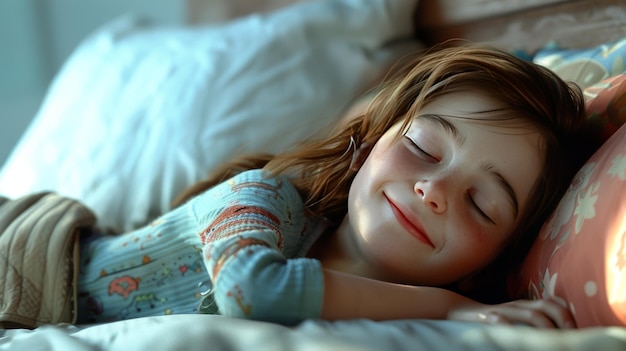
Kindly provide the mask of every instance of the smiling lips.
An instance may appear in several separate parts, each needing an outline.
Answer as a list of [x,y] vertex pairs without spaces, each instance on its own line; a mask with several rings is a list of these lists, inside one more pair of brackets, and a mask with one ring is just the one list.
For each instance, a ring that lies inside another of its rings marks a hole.
[[389,203],[393,213],[396,218],[401,226],[409,233],[414,237],[420,241],[434,248],[435,246],[422,230],[419,227],[416,223],[417,221],[412,219],[404,212],[392,201],[391,201],[385,193],[385,197],[388,202]]

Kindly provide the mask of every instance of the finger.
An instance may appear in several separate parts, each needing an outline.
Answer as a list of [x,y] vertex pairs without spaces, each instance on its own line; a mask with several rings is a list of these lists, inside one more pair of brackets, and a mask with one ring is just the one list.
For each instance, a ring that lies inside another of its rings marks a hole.
[[496,312],[491,312],[487,314],[485,319],[485,323],[494,324],[502,324],[511,325],[513,324],[511,320],[505,316],[500,314]]
[[523,324],[534,327],[552,329],[557,327],[554,321],[548,316],[540,310],[533,309],[527,306],[524,308],[520,308],[516,306],[507,306],[491,312],[488,314],[490,315],[488,319],[494,323],[501,323],[504,321],[508,324]]
[[511,324],[506,318],[495,313],[489,312],[484,313],[480,312],[476,313],[467,314],[472,317],[465,319],[477,322],[489,324]]
[[471,322],[478,322],[488,324],[511,324],[505,317],[492,313],[488,310],[474,311],[476,310],[460,310],[455,312],[449,316],[449,319]]
[[557,300],[551,299],[545,299],[543,300],[537,300],[540,308],[545,314],[549,318],[554,322],[557,327],[566,329],[571,328],[575,328],[576,324],[573,315],[570,310],[566,307],[565,303]]
[[528,309],[523,309],[518,311],[521,317],[520,318],[524,323],[534,327],[553,329],[558,327],[557,323],[548,315],[542,310]]
[[505,304],[506,308],[496,310],[496,312],[503,313],[511,319],[515,318],[519,322],[525,323],[533,326],[547,328],[575,328],[575,322],[570,310],[564,308],[562,304],[555,300],[541,299],[543,300],[521,300],[515,301]]

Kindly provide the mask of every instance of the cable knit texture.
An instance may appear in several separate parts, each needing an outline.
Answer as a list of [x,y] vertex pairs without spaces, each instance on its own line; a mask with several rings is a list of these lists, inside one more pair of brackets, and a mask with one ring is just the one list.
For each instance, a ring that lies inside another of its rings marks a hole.
[[0,267],[0,273],[4,276],[0,277],[0,328],[33,328],[43,324],[74,323],[76,315],[76,282],[78,255],[78,238],[80,229],[95,225],[95,216],[89,209],[77,201],[51,193],[40,193],[13,200],[0,197]]

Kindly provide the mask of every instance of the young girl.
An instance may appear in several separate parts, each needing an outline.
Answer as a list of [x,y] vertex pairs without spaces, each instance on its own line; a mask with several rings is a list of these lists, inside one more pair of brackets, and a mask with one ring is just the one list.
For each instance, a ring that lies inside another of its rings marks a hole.
[[[182,204],[144,228],[118,236],[93,235],[81,238],[81,263],[79,281],[79,324],[161,314],[204,312],[290,324],[309,318],[337,319],[368,318],[378,320],[408,318],[453,319],[500,323],[520,323],[543,327],[574,327],[569,311],[552,300],[483,304],[458,293],[473,290],[484,274],[514,263],[531,243],[537,230],[562,194],[574,167],[568,163],[567,142],[582,123],[583,100],[579,89],[568,85],[547,70],[494,49],[474,46],[458,46],[433,51],[416,59],[384,84],[366,112],[341,123],[325,137],[310,140],[291,151],[275,156],[261,155],[238,160],[217,171],[212,178],[190,189],[181,199]],[[492,282],[478,288],[489,292]]]

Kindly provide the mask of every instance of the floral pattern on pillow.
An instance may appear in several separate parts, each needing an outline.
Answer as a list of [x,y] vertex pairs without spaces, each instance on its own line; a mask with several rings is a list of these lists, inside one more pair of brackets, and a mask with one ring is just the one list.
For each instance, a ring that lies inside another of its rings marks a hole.
[[624,125],[590,158],[573,179],[567,192],[550,218],[544,225],[528,255],[516,280],[518,292],[524,290],[524,297],[536,299],[550,297],[561,301],[570,308],[579,327],[614,325],[626,325],[626,125]]

